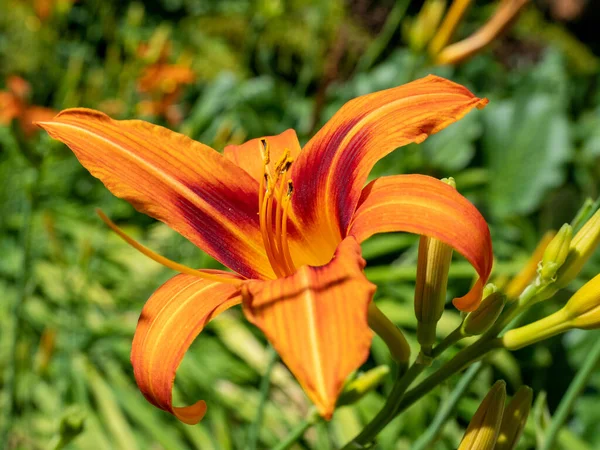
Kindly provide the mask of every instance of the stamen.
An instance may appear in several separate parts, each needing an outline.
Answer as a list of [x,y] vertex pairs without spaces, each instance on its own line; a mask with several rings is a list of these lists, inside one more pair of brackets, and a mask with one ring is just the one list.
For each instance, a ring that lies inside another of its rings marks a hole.
[[158,263],[173,270],[186,274],[198,277],[204,279],[216,281],[240,286],[244,284],[243,280],[229,278],[220,276],[212,273],[194,269],[171,260],[153,251],[129,236],[113,222],[99,209],[96,209],[97,213],[104,223],[130,245],[143,254]]
[[287,147],[279,160],[276,164],[275,168],[275,172],[277,177],[280,175],[284,174],[287,169],[284,169],[285,166],[286,168],[286,164],[289,160],[290,155],[290,151]]
[[288,182],[288,187],[286,195],[284,199],[282,223],[282,230],[280,239],[283,257],[286,265],[291,275],[295,270],[295,266],[292,259],[288,244],[287,237],[287,222],[289,207],[291,203],[291,199],[293,192],[293,184],[290,179]]
[[266,140],[267,139],[261,139],[261,144],[262,146],[260,150],[261,151],[261,155],[264,165],[267,166],[270,162],[270,149]]
[[[262,237],[268,259],[277,277],[283,277],[292,274],[295,270],[286,241],[287,229],[287,209],[289,205],[292,188],[289,180],[287,194],[284,189],[286,184],[286,174],[293,162],[290,150],[286,148],[276,163],[272,173],[270,165],[270,152],[268,142],[262,138],[260,148],[263,165],[264,175],[260,182],[259,203],[259,218]],[[272,211],[275,206],[276,212]]]
[[271,197],[271,192],[268,187],[266,191],[262,196],[263,198],[259,214],[260,228],[268,259],[275,273],[278,277],[282,277],[284,275],[279,267],[273,251],[272,244],[269,234],[270,226],[270,220],[268,223],[267,221],[269,210],[268,204],[269,205]]

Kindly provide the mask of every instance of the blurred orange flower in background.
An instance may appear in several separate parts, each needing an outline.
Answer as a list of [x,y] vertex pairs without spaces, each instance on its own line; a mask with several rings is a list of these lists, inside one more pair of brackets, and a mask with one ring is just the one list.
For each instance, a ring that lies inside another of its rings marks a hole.
[[0,124],[9,126],[13,120],[17,121],[25,137],[31,137],[40,129],[33,124],[36,122],[49,120],[55,116],[57,112],[53,109],[29,104],[29,99],[31,95],[31,87],[29,83],[21,77],[15,76],[9,76],[6,81],[6,90],[0,92]]

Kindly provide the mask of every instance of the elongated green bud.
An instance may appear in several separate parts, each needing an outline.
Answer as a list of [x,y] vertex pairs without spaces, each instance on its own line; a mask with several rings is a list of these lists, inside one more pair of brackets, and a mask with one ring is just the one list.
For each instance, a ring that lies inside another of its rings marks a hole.
[[506,332],[502,338],[503,345],[510,350],[516,350],[532,344],[541,341],[568,330],[572,327],[569,322],[565,311],[562,309],[551,315],[530,324]]
[[557,272],[555,286],[560,289],[564,287],[574,279],[579,273],[584,265],[589,259],[600,242],[600,210],[598,210],[583,226],[571,241],[568,255],[565,261]]
[[491,295],[492,294],[498,291],[498,289],[496,285],[492,283],[487,283],[489,284],[485,285],[482,294],[482,299],[484,299]]
[[574,328],[587,329],[593,329],[600,328],[600,275],[598,275],[588,282],[574,294],[563,308],[571,324]]
[[502,337],[503,345],[510,350],[515,350],[548,338],[573,328],[586,329],[595,329],[600,328],[600,275],[597,275],[574,294],[562,309],[549,316],[525,326],[509,331]]
[[460,444],[458,450],[493,450],[498,437],[502,420],[506,396],[506,383],[500,379],[492,387],[480,405],[472,419]]
[[506,298],[501,292],[496,291],[483,299],[479,307],[474,311],[468,314],[465,319],[462,328],[463,334],[467,336],[478,335],[485,333],[496,321],[503,310]]
[[[415,290],[415,313],[417,320],[417,339],[424,352],[428,353],[436,341],[436,326],[442,315],[445,303],[449,268],[453,251],[451,247],[436,239],[422,236],[419,243],[416,285]],[[453,178],[440,180],[455,188],[456,186]]]
[[533,391],[529,386],[522,386],[515,394],[505,409],[496,446],[494,450],[514,450],[518,443],[524,429],[532,405]]
[[557,272],[564,263],[568,256],[573,235],[573,230],[572,226],[568,224],[564,224],[553,239],[550,242],[544,252],[543,258],[538,267],[538,272],[541,282],[544,283],[555,281],[555,277]]
[[370,302],[368,310],[368,324],[373,331],[383,339],[387,346],[393,359],[401,365],[402,370],[408,366],[411,351],[408,342],[400,329],[386,316],[381,311],[374,302]]
[[385,365],[381,365],[370,370],[362,374],[357,378],[348,384],[347,388],[342,393],[337,403],[337,407],[355,403],[371,391],[380,385],[388,375],[390,371],[389,367]]
[[516,301],[519,297],[535,278],[537,274],[537,268],[544,255],[545,250],[556,234],[556,231],[547,231],[543,236],[523,268],[508,284],[503,290],[506,294],[508,298],[508,301]]

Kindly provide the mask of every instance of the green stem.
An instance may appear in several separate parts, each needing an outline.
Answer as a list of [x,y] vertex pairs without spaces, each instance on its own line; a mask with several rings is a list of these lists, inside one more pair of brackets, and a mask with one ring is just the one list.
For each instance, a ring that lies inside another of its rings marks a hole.
[[16,362],[16,350],[19,336],[21,309],[27,295],[27,286],[30,278],[31,260],[31,239],[32,217],[37,201],[37,195],[40,177],[39,170],[35,170],[34,180],[27,195],[29,201],[26,203],[23,218],[22,240],[23,244],[23,256],[19,280],[18,290],[18,294],[14,302],[11,306],[9,316],[12,320],[11,326],[7,333],[9,352],[4,377],[5,404],[3,414],[5,419],[0,425],[0,443],[6,443],[10,441],[8,434],[10,430],[15,398]]
[[271,449],[273,450],[286,450],[303,437],[304,433],[312,426],[317,423],[320,418],[316,410],[312,410],[304,421],[299,424],[296,428],[294,428],[286,438],[276,446]]
[[590,353],[585,360],[584,364],[578,372],[561,401],[554,415],[541,450],[550,450],[554,448],[554,444],[577,399],[586,386],[592,374],[600,361],[600,340],[597,339]]
[[380,55],[385,49],[402,21],[410,4],[410,0],[401,0],[396,2],[394,6],[388,15],[381,32],[367,49],[365,53],[358,62],[357,67],[357,72],[362,72],[368,70],[375,62]]
[[278,357],[277,353],[271,345],[268,351],[268,358],[269,358],[267,367],[260,384],[260,397],[255,419],[250,427],[248,437],[248,450],[256,450],[258,445],[260,430],[268,397],[269,391],[271,374]]
[[446,363],[438,370],[414,388],[408,391],[402,400],[396,412],[396,415],[402,412],[448,378],[466,367],[473,362],[479,359],[492,350],[503,347],[500,339],[487,339],[481,338],[472,345],[458,352],[455,357]]
[[412,450],[425,450],[433,447],[433,444],[437,439],[443,427],[454,410],[458,402],[462,397],[472,382],[479,373],[483,367],[483,363],[479,362],[470,367],[465,374],[459,381],[448,399],[437,413],[427,431],[412,445]]
[[431,356],[432,358],[436,358],[441,355],[444,351],[454,344],[460,340],[465,337],[462,333],[460,326],[444,338],[440,344],[433,348]]
[[410,357],[410,347],[405,337],[400,329],[384,314],[379,309],[374,302],[370,302],[368,310],[368,323],[370,327],[376,334],[380,336],[387,346],[393,359],[399,364],[401,376],[406,371]]
[[416,361],[405,374],[397,379],[387,400],[383,407],[371,422],[349,443],[342,450],[349,450],[355,448],[362,448],[373,441],[377,435],[389,422],[395,415],[399,404],[407,389],[429,364],[420,362],[418,357]]

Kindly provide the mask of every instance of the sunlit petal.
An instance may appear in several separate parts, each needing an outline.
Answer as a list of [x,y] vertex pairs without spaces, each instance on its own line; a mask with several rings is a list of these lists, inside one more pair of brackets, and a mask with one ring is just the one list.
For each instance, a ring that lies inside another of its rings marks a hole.
[[258,184],[245,172],[222,155],[207,146],[181,135],[143,121],[116,121],[99,112],[85,109],[65,110],[50,121],[39,124],[54,138],[62,141],[72,149],[80,161],[93,175],[101,180],[113,194],[130,202],[139,210],[166,223],[229,268],[249,278],[273,277],[273,273],[264,251],[258,217]]
[[300,151],[300,146],[295,130],[289,129],[278,135],[272,136],[267,136],[250,140],[240,145],[230,145],[225,147],[224,151],[224,155],[243,169],[254,178],[258,181],[263,176],[264,168],[263,160],[261,156],[263,139],[268,144],[270,153],[270,167],[273,169],[277,161],[280,160],[286,149],[289,150],[291,158],[296,159]]
[[250,282],[244,295],[244,310],[248,318],[263,331],[324,417],[330,418],[346,377],[363,363],[368,356],[372,335],[367,322],[367,312],[375,287],[363,275],[364,261],[360,254],[360,246],[354,238],[349,237],[340,244],[333,259],[329,264],[319,267],[302,266],[293,276],[265,282]]
[[347,234],[354,236],[360,242],[377,233],[399,231],[404,231],[433,237],[451,246],[464,256],[475,268],[479,276],[477,283],[466,296],[454,300],[455,306],[464,311],[470,311],[476,308],[481,299],[482,289],[490,274],[493,261],[491,240],[487,224],[479,212],[469,201],[450,186],[436,179],[421,175],[400,175],[378,178],[365,187]]
[[292,179],[296,188],[293,201],[293,217],[305,236],[320,236],[320,239],[305,239],[303,245],[314,248],[314,253],[322,256],[320,264],[325,263],[332,254],[336,244],[344,236],[343,232],[348,226],[370,171],[378,160],[396,148],[412,142],[419,143],[462,117],[473,108],[484,106],[488,100],[477,98],[463,86],[442,78],[431,75],[399,87],[359,97],[345,104],[305,146],[292,169]]
[[[241,301],[238,288],[231,285],[199,279],[193,276],[181,274],[174,277],[161,286],[149,299],[142,311],[133,340],[131,358],[136,382],[146,398],[156,406],[175,415],[182,421],[189,424],[194,424],[201,420],[206,410],[206,403],[202,400],[188,407],[174,407],[172,403],[172,390],[176,371],[190,345],[208,322],[219,313]],[[224,277],[233,277],[230,273],[219,271],[213,271]]]

